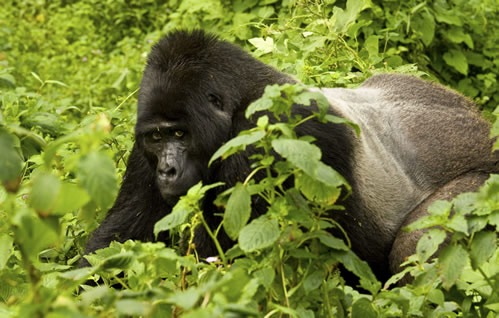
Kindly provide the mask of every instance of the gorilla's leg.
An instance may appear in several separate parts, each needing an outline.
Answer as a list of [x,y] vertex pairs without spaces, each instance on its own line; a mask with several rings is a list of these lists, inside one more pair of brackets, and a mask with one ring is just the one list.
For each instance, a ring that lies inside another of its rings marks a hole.
[[[435,200],[451,200],[460,193],[476,191],[489,177],[489,173],[479,172],[471,172],[462,175],[443,186],[414,209],[408,216],[402,225],[394,241],[389,257],[390,272],[395,273],[400,272],[402,268],[400,266],[409,256],[415,253],[417,244],[425,230],[420,230],[412,232],[406,232],[401,229],[412,223],[418,219],[428,214],[427,209]],[[411,279],[407,276],[402,280],[401,284],[409,283]]]

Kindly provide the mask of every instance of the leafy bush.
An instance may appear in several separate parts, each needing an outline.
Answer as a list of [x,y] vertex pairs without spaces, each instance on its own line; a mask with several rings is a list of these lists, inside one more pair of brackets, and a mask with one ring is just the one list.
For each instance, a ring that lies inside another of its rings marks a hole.
[[[128,316],[166,317],[262,316],[331,317],[440,316],[493,317],[499,312],[498,197],[499,179],[494,174],[477,193],[462,194],[450,202],[436,202],[430,209],[430,216],[410,226],[414,229],[429,228],[403,273],[393,277],[382,287],[365,263],[358,259],[343,241],[327,233],[326,229],[338,226],[324,215],[326,210],[342,208],[335,203],[340,195],[350,190],[340,175],[320,163],[320,151],[306,138],[297,139],[292,129],[304,118],[292,118],[289,123],[274,124],[270,117],[260,117],[257,127],[226,144],[214,157],[226,157],[250,145],[263,150],[255,159],[255,173],[222,195],[216,203],[226,208],[222,227],[239,244],[209,262],[199,262],[190,248],[185,255],[160,243],[118,242],[89,257],[91,268],[75,269],[87,237],[113,203],[133,140],[136,94],[148,50],[163,33],[176,28],[204,28],[245,47],[262,60],[314,86],[353,86],[374,73],[390,71],[426,75],[448,84],[474,99],[489,115],[498,104],[499,45],[494,32],[498,28],[499,14],[495,0],[381,1],[356,0],[336,1],[221,0],[119,1],[40,1],[6,1],[0,12],[0,174],[3,187],[0,192],[0,314],[7,317]],[[210,185],[198,185],[192,188],[172,213],[156,224],[155,231],[176,230],[188,243],[195,225],[204,226],[198,203]],[[291,102],[309,103],[310,96],[298,86],[272,87],[248,110],[248,114],[265,109],[277,113],[286,112]],[[248,223],[250,197],[259,195],[269,203],[268,213]],[[359,277],[359,286],[345,286],[337,268],[339,263]],[[450,242],[437,259],[428,258],[443,240],[445,231],[450,233]],[[399,288],[396,283],[406,271],[416,278],[412,284]],[[280,186],[293,175],[295,187],[285,191]],[[339,124],[350,124],[318,113],[316,117]],[[104,282],[99,287],[84,284],[90,278]],[[296,155],[297,149],[308,154],[306,163]],[[491,134],[499,135],[499,121],[495,122]],[[273,148],[284,160],[278,161],[270,153]],[[260,181],[254,178],[257,172],[265,176]],[[323,173],[312,172],[319,167]],[[277,175],[268,172],[271,167]]]

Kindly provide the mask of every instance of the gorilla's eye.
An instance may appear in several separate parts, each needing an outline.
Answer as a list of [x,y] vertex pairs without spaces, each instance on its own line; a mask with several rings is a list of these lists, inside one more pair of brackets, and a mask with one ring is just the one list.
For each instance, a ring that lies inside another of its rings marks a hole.
[[222,110],[222,105],[221,101],[219,97],[213,94],[209,94],[208,97],[208,101],[213,105],[221,110]]
[[175,137],[179,138],[183,137],[185,133],[183,132],[185,131],[179,130],[175,130],[174,134],[175,136]]
[[150,136],[153,141],[158,141],[162,139],[162,136],[160,132],[159,131],[155,131],[153,132],[152,132]]

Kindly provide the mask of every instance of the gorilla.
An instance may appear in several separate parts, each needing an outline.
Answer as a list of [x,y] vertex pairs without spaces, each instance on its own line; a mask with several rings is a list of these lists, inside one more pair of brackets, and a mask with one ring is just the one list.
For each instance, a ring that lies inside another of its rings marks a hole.
[[[400,270],[399,266],[414,250],[421,232],[407,233],[401,230],[407,224],[427,213],[427,208],[434,200],[451,198],[462,192],[474,190],[482,184],[491,172],[498,172],[499,153],[491,153],[492,142],[489,138],[489,125],[470,101],[457,93],[438,85],[405,75],[384,74],[373,76],[356,89],[326,88],[319,89],[330,103],[330,113],[347,119],[359,125],[361,130],[360,137],[348,126],[308,120],[297,128],[297,135],[311,135],[322,152],[322,161],[342,174],[352,186],[352,194],[342,201],[345,211],[334,211],[331,216],[344,228],[351,241],[353,251],[367,262],[381,281]],[[245,111],[249,104],[259,98],[267,85],[293,83],[297,80],[255,59],[238,47],[199,30],[171,32],[152,48],[142,79],[138,101],[138,115],[135,131],[135,140],[118,197],[102,223],[91,236],[86,248],[86,254],[107,246],[112,240],[123,241],[128,239],[154,241],[153,225],[169,212],[179,199],[192,186],[200,181],[206,184],[224,182],[228,188],[245,179],[250,171],[251,162],[247,154],[235,155],[208,166],[208,161],[217,149],[240,132],[255,125],[255,121],[245,118]],[[201,258],[218,254],[204,228],[200,227],[195,234],[195,246]],[[204,199],[203,209],[207,223],[215,229],[221,222],[213,202],[217,192]],[[222,232],[219,239],[225,250],[235,244]],[[265,205],[253,203],[253,217],[265,213]],[[307,115],[311,108],[293,104],[293,111]],[[168,244],[168,234],[157,238]]]

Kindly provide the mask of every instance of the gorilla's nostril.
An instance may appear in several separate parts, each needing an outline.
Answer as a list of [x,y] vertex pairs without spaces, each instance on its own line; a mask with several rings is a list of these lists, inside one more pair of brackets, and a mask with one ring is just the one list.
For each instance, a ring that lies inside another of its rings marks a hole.
[[170,179],[175,178],[177,174],[176,169],[173,167],[168,167],[170,168],[162,169],[158,170],[158,172],[159,176],[163,178]]
[[172,167],[172,168],[167,169],[166,174],[167,177],[171,178],[175,176],[176,176],[176,169]]

